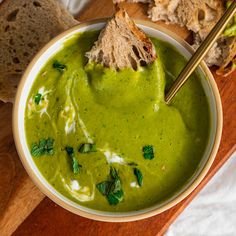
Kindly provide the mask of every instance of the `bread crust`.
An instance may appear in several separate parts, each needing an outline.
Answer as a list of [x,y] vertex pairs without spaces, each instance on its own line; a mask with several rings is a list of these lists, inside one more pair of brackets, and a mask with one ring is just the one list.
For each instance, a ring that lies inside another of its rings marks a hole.
[[[169,24],[178,24],[181,26],[186,26],[188,30],[194,31],[194,41],[193,48],[196,49],[202,42],[223,14],[225,10],[224,1],[220,0],[154,0],[154,4],[150,5],[149,16],[153,21],[162,20]],[[223,75],[223,74],[227,75],[235,69],[235,66],[230,66],[236,62],[235,55],[236,57],[236,47],[235,45],[236,37],[227,37],[221,36],[213,46],[210,50],[205,58],[204,58],[208,66],[216,65],[220,67],[217,71],[217,73]]]
[[140,66],[152,63],[156,58],[155,49],[150,39],[146,36],[144,32],[138,28],[135,24],[129,17],[126,11],[123,9],[118,8],[114,16],[110,19],[105,27],[101,32],[98,39],[90,51],[86,53],[90,63],[91,62],[95,62],[111,68],[117,69],[130,68],[137,69],[138,66]]
[[228,40],[230,40],[230,44],[228,46],[227,55],[223,61],[222,66],[221,64],[220,68],[215,72],[219,75],[227,76],[228,75],[234,71],[236,66],[236,37],[232,37]]
[[[52,0],[4,0],[0,6],[0,87],[0,100],[9,101],[13,101],[13,100],[19,79],[30,61],[37,52],[43,46],[53,37],[65,30],[79,23],[73,17],[59,2]],[[9,91],[5,91],[7,87]]]
[[113,0],[114,5],[115,4],[123,2],[138,3],[138,2],[145,3],[150,3],[153,1],[151,0]]

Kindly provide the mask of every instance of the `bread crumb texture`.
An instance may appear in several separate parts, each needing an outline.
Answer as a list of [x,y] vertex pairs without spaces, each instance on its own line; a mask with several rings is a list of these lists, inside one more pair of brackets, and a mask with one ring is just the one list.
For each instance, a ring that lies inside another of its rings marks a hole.
[[15,93],[22,74],[33,57],[39,50],[43,46],[52,38],[61,32],[79,23],[74,18],[61,4],[54,0],[4,0],[2,4],[0,4],[0,100],[7,102],[13,102]]
[[[167,24],[177,24],[181,26],[185,26],[189,30],[193,31],[194,41],[193,48],[197,49],[220,18],[223,14],[225,10],[225,1],[219,0],[152,0],[149,6],[148,14],[152,21],[163,21]],[[204,59],[208,66],[216,65],[220,68],[216,72],[221,75],[227,75],[235,69],[236,57],[236,41],[235,36],[228,36],[222,35],[213,46],[208,53]]]
[[90,51],[85,54],[89,59],[90,62],[95,62],[103,65],[107,67],[117,69],[128,68],[132,68],[136,70],[139,66],[143,66],[152,63],[156,58],[156,54],[155,49],[151,41],[145,34],[142,30],[138,28],[135,24],[129,17],[127,13],[122,9],[118,9],[114,16],[109,20],[105,28],[101,32],[98,39]]
[[[148,17],[153,21],[163,21],[167,24],[177,24],[188,29],[193,32],[194,42],[192,46],[196,50],[203,41],[219,19],[223,14],[225,10],[225,6],[226,1],[220,0],[113,0],[114,3],[127,2],[141,2],[149,4]],[[227,36],[223,34],[217,41],[210,50],[204,59],[208,66],[212,66],[215,65],[219,67],[216,74],[224,75],[226,76],[233,71],[236,67],[236,41],[235,36]]]

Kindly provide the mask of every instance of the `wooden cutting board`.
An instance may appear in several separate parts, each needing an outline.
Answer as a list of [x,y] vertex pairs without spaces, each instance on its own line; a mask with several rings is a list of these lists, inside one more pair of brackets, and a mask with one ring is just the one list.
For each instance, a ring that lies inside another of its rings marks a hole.
[[[205,178],[192,194],[176,206],[161,214],[145,220],[129,223],[106,223],[89,220],[75,215],[63,209],[44,196],[34,185],[28,177],[21,164],[15,148],[12,133],[11,121],[12,117],[12,105],[8,104],[0,103],[0,207],[0,235],[10,235],[13,231],[15,235],[74,235],[75,233],[81,235],[109,235],[113,234],[118,235],[162,235],[173,221],[219,169],[236,149],[236,124],[235,120],[236,114],[236,72],[226,78],[220,77],[215,75],[214,70],[212,70],[219,88],[222,100],[224,119],[224,123],[222,139],[219,151],[211,169]],[[110,16],[113,12],[113,8],[111,0],[93,0],[77,18],[80,22],[98,18]],[[122,4],[128,11],[131,17],[138,19],[144,19],[148,20],[146,14],[147,6],[142,4]],[[171,25],[167,26],[163,23],[157,23],[168,28],[188,41],[191,37],[188,31],[175,25]]]

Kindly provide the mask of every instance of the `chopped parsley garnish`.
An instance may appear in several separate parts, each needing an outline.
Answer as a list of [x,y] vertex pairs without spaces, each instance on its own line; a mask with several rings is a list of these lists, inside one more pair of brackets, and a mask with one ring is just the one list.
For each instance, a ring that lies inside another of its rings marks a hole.
[[71,158],[73,171],[74,174],[78,174],[81,167],[82,167],[78,162],[78,161],[75,156],[73,147],[67,146],[65,149],[69,157]]
[[54,68],[56,69],[60,72],[62,72],[67,69],[67,66],[63,64],[56,60],[55,62],[54,60],[53,67]]
[[106,196],[107,199],[110,205],[116,205],[123,200],[123,195],[124,195],[121,184],[121,181],[115,168],[111,167],[110,170],[110,180],[101,182],[96,185],[97,188],[102,195]]
[[83,143],[85,144],[81,144],[78,150],[80,153],[87,153],[94,152],[98,151],[96,149],[96,145],[91,143]]
[[32,156],[37,157],[44,155],[53,155],[54,153],[53,147],[54,143],[54,139],[50,138],[46,139],[41,139],[40,138],[39,143],[33,143],[32,145],[31,152]]
[[142,174],[140,170],[136,168],[134,168],[134,175],[136,176],[137,180],[139,186],[141,187],[143,182],[143,178]]
[[114,167],[110,167],[110,175],[112,179],[120,178],[118,176],[118,174],[115,168]]
[[154,158],[154,154],[153,147],[152,145],[146,145],[148,146],[144,146],[143,149],[143,155],[145,159],[152,160]]
[[34,102],[38,105],[42,97],[42,94],[38,93],[35,95]]
[[109,181],[104,181],[96,185],[97,189],[101,192],[99,193],[103,193],[101,194],[105,196],[108,194],[110,188],[111,182]]

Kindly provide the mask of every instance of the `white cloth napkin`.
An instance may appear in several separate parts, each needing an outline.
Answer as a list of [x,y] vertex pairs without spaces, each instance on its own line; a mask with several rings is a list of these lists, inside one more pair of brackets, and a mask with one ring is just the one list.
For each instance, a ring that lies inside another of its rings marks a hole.
[[[236,153],[234,153],[230,159],[196,197],[184,211],[169,228],[165,236],[236,236]],[[60,0],[73,15],[78,14],[91,0]]]
[[210,181],[204,188],[195,198],[179,217],[175,221],[170,227],[165,236],[232,236],[236,236],[236,151],[231,157]]

